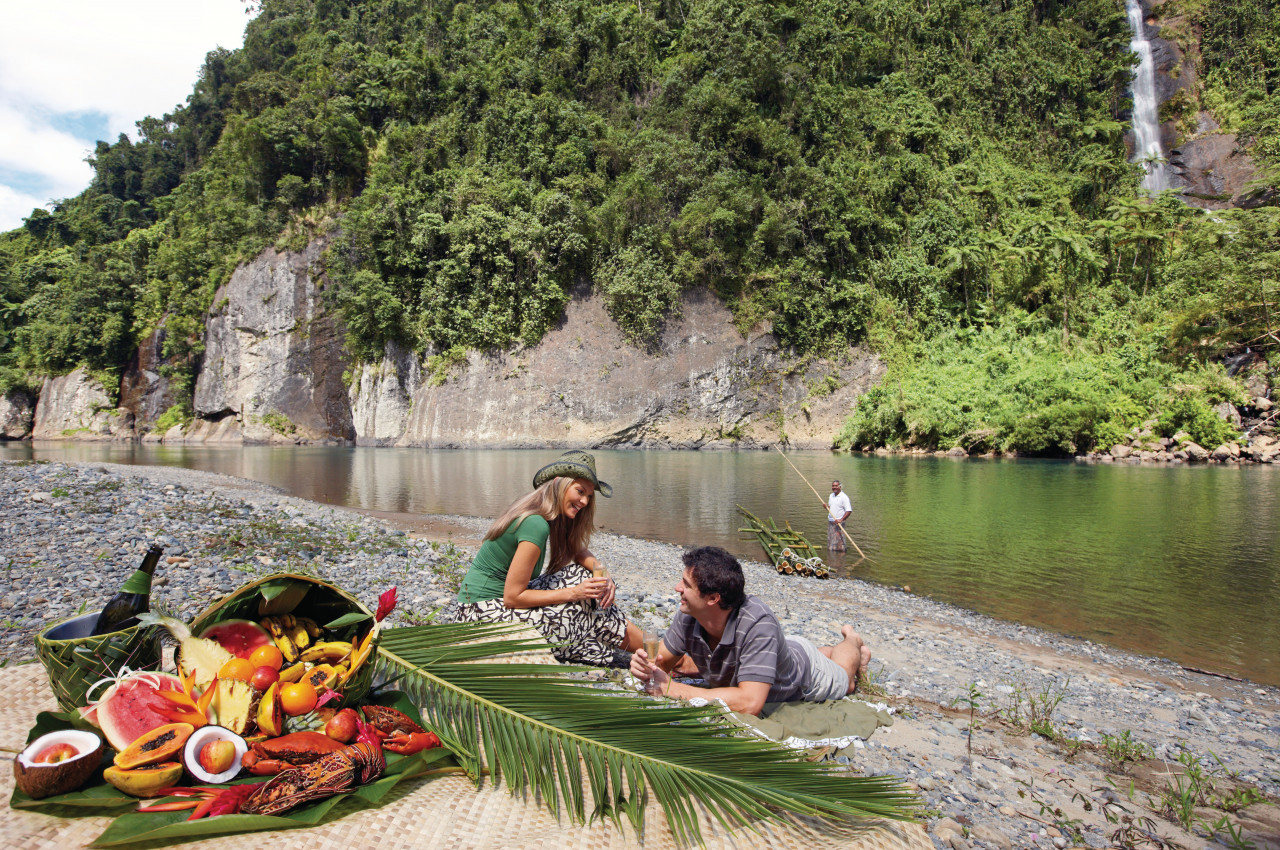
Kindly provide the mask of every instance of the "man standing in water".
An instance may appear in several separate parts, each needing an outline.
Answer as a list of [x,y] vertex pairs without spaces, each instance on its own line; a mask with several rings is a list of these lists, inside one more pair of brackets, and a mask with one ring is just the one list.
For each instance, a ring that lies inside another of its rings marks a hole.
[[[717,547],[701,547],[684,552],[682,578],[675,588],[680,597],[680,610],[662,641],[655,665],[642,648],[632,656],[631,673],[648,686],[649,692],[682,699],[721,699],[731,710],[758,715],[767,702],[835,700],[853,692],[872,654],[850,624],[842,627],[843,640],[831,647],[818,647],[804,638],[785,636],[775,615],[756,597],[747,595],[741,565],[729,552]],[[669,675],[686,654],[710,687],[702,688],[672,681]]]
[[852,514],[850,498],[842,491],[840,480],[834,480],[831,485],[832,493],[828,500],[828,550],[842,553],[846,551],[843,533],[843,522]]

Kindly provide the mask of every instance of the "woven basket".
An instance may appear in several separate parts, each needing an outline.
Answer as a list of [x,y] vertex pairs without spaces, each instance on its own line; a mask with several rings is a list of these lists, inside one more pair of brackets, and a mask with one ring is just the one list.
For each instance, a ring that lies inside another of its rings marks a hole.
[[[197,635],[207,628],[225,620],[244,619],[256,621],[262,618],[263,586],[282,581],[296,582],[310,586],[301,600],[292,610],[276,612],[309,617],[322,626],[345,614],[357,612],[368,615],[368,620],[357,627],[358,634],[364,636],[373,623],[372,612],[353,596],[340,588],[316,578],[296,574],[280,573],[262,578],[239,588],[204,610],[191,624],[191,631]],[[370,656],[342,690],[342,706],[355,705],[366,696],[372,686],[379,637],[374,640],[374,648]]]
[[51,688],[62,710],[69,711],[86,705],[86,692],[97,682],[105,678],[117,676],[123,667],[134,669],[158,669],[160,660],[160,644],[155,627],[132,627],[101,635],[91,635],[100,612],[93,612],[58,623],[38,635],[35,640],[37,654],[49,677]]

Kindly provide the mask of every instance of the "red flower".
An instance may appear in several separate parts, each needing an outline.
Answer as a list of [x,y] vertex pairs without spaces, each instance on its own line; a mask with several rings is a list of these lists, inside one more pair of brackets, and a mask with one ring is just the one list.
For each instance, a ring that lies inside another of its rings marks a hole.
[[379,597],[379,601],[375,618],[375,622],[380,622],[395,609],[397,602],[397,587],[393,587],[385,592]]

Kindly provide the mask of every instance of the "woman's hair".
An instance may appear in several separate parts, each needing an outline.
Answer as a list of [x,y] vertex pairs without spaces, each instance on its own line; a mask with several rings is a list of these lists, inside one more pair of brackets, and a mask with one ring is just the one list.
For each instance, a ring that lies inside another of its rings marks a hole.
[[568,565],[579,551],[587,547],[594,526],[595,492],[587,504],[572,520],[560,513],[565,492],[576,479],[557,476],[515,502],[495,520],[485,535],[485,540],[496,540],[514,523],[535,514],[542,516],[551,525],[546,560],[547,573],[556,572]]

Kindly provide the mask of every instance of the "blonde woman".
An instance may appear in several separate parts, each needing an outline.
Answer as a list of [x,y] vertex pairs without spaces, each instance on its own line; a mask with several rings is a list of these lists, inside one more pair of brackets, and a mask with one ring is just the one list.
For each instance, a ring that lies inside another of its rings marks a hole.
[[597,477],[594,456],[582,451],[569,451],[534,474],[533,491],[515,502],[492,524],[458,592],[458,604],[451,617],[456,621],[487,622],[524,622],[536,628],[552,645],[557,659],[600,665],[613,664],[615,650],[633,651],[642,645],[642,633],[615,604],[616,585],[610,578],[592,578],[591,567],[598,561],[588,547],[592,531],[596,494],[611,498],[612,488]]

